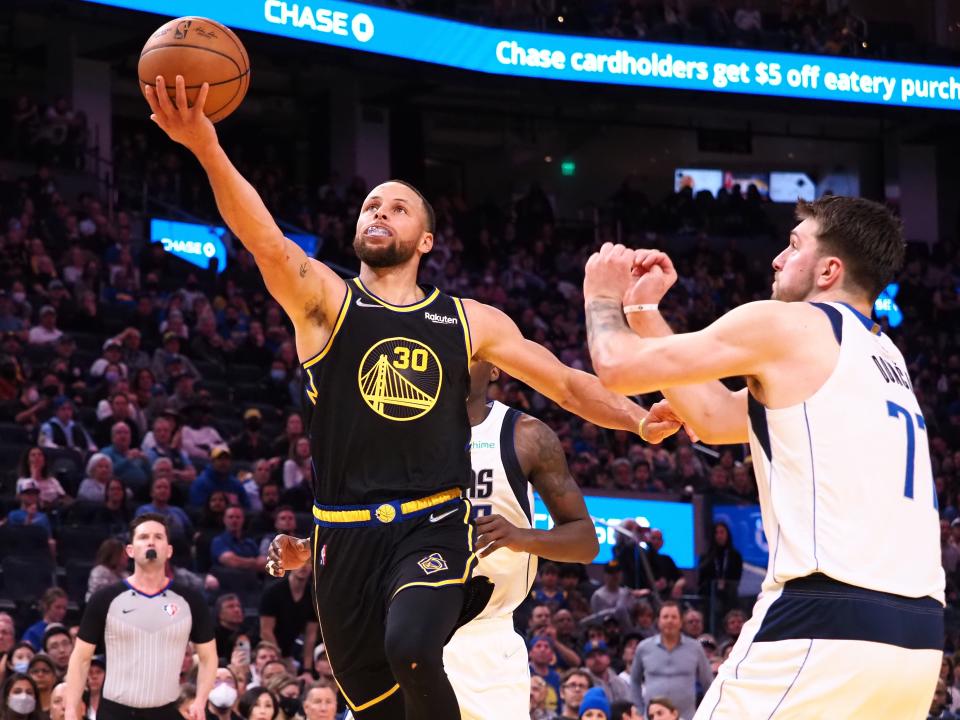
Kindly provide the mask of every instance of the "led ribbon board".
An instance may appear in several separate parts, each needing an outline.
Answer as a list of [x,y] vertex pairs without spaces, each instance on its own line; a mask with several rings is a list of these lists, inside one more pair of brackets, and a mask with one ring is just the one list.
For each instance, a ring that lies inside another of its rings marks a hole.
[[957,68],[837,57],[546,34],[485,27],[350,2],[274,0],[83,0],[122,8],[156,13],[168,17],[203,14],[236,29],[248,30],[480,72],[545,79],[770,96],[953,110],[960,110],[960,72]]
[[[610,525],[615,525],[626,519],[638,520],[639,525],[662,529],[664,540],[663,554],[669,555],[680,569],[693,569],[698,565],[694,547],[694,507],[688,503],[635,499],[609,496],[585,495],[586,506],[591,516]],[[606,563],[613,557],[612,552],[618,536],[612,527],[594,523],[600,546],[599,552],[593,563]],[[539,495],[535,493],[534,528],[546,530],[554,526],[548,510]]]

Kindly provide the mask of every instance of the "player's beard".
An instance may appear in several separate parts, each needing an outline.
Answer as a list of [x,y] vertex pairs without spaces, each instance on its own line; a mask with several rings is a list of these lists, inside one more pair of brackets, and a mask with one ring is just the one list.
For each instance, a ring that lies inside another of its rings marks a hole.
[[415,242],[405,247],[397,237],[388,245],[374,247],[357,233],[353,243],[353,247],[358,258],[366,265],[373,268],[389,268],[404,264],[414,255],[416,247]]
[[771,299],[784,302],[797,302],[804,301],[811,295],[815,285],[812,277],[801,284],[795,279],[792,285],[786,285],[779,278],[775,280],[772,290]]

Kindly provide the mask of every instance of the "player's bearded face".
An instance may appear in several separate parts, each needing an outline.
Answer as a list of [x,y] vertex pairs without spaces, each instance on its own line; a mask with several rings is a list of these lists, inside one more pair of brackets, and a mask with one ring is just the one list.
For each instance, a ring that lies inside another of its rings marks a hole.
[[398,234],[390,238],[370,238],[359,231],[355,236],[353,246],[357,257],[366,265],[373,268],[385,268],[397,266],[405,263],[412,258],[416,250],[417,240],[404,241]]
[[[819,251],[815,240],[808,237],[805,231],[800,235],[792,234],[789,245],[774,259],[772,265],[775,273],[772,288],[772,299],[787,302],[803,301],[811,297],[816,288],[815,279],[818,267]],[[804,229],[803,222],[795,231]]]

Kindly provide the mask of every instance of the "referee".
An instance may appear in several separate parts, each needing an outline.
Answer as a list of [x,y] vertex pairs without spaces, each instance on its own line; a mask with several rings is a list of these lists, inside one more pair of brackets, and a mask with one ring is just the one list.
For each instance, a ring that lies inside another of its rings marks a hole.
[[182,720],[176,705],[180,694],[179,674],[188,640],[193,642],[200,660],[196,698],[190,708],[190,720],[204,720],[206,703],[214,681],[218,661],[211,618],[204,599],[197,593],[165,577],[165,565],[172,554],[165,517],[155,513],[144,513],[130,523],[131,544],[126,545],[127,555],[134,560],[134,573],[127,580],[105,587],[92,595],[85,610],[66,674],[66,720],[79,720],[77,713],[92,658],[98,646],[105,648],[107,671],[97,720]]

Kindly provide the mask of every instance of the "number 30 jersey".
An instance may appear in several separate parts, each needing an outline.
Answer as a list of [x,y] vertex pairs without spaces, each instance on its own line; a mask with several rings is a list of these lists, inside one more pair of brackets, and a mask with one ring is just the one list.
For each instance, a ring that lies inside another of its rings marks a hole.
[[926,426],[900,351],[873,321],[842,303],[814,303],[829,319],[840,347],[837,364],[825,383],[805,402],[786,408],[768,409],[749,395],[750,444],[770,558],[763,588],[772,589],[792,579],[818,573],[851,585],[913,598],[931,596],[944,603],[945,578],[941,565],[937,500],[933,481]]
[[426,496],[454,487],[465,488],[471,479],[468,448],[470,427],[465,404],[469,389],[469,362],[472,352],[469,329],[461,301],[427,286],[424,300],[407,306],[395,306],[376,296],[356,277],[348,285],[336,323],[326,346],[313,358],[303,363],[308,426],[315,472],[314,495],[319,504],[347,506]]
[[[515,423],[524,414],[499,402],[492,402],[488,415],[482,423],[473,427],[470,445],[473,480],[466,493],[474,508],[475,516],[499,514],[516,527],[533,528],[534,493],[522,470],[514,446]],[[478,618],[510,616],[528,595],[537,571],[537,557],[501,548],[490,555],[479,559],[473,575],[488,577],[496,586],[486,607]]]

